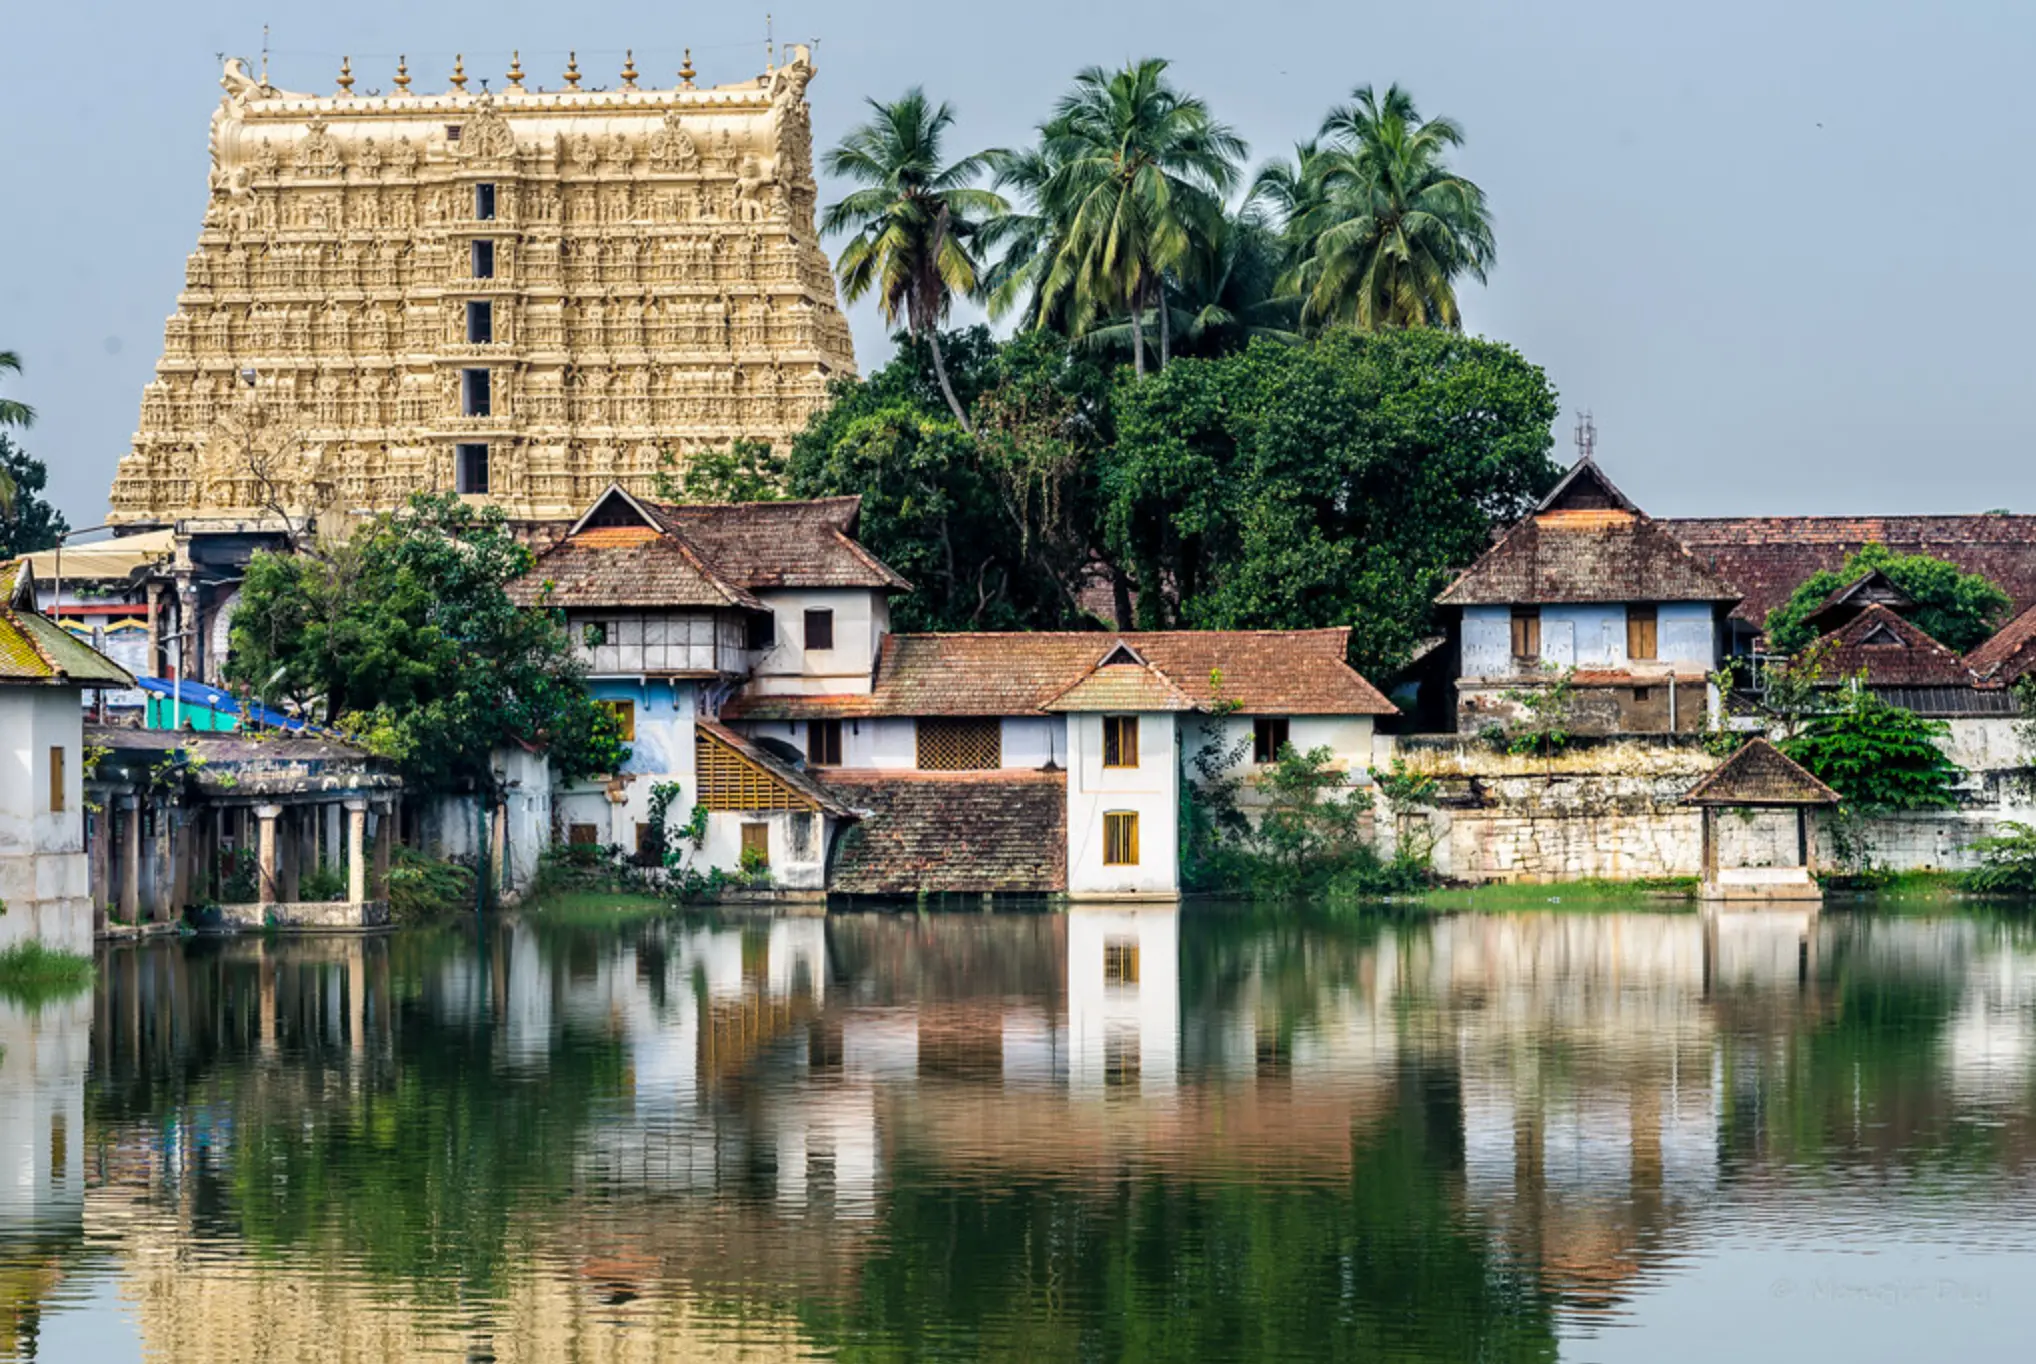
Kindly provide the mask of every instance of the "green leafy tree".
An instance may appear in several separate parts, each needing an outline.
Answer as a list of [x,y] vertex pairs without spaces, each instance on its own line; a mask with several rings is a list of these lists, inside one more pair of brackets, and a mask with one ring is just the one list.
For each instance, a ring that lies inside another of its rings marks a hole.
[[2005,592],[1982,575],[1967,572],[1950,563],[1925,555],[1902,555],[1882,544],[1871,542],[1849,557],[1839,569],[1816,572],[1800,584],[1785,603],[1771,610],[1765,623],[1769,647],[1777,653],[1794,654],[1812,643],[1816,632],[1806,619],[1833,593],[1877,569],[1916,603],[1915,609],[1905,614],[1915,625],[1936,640],[1963,654],[1977,647],[1998,629],[2012,603]]
[[451,495],[417,494],[404,512],[375,517],[342,543],[323,543],[296,555],[258,554],[250,563],[233,625],[228,677],[267,699],[287,698],[398,762],[417,790],[486,788],[492,751],[512,743],[542,747],[564,779],[614,770],[625,757],[612,716],[592,702],[557,614],[514,606],[503,589],[532,565],[532,553],[513,537],[499,508],[473,509]]
[[1165,293],[1167,275],[1185,269],[1220,229],[1224,196],[1236,182],[1245,144],[1232,130],[1212,117],[1204,101],[1177,90],[1165,77],[1167,61],[1147,58],[1113,73],[1097,66],[1083,70],[1042,131],[1044,155],[1052,170],[1041,194],[1058,248],[1038,287],[1038,322],[1064,311],[1069,334],[1082,335],[1100,318],[1128,317],[1135,373],[1145,373],[1145,317],[1157,310],[1160,367],[1170,359],[1170,325]]
[[2036,894],[2036,829],[2025,823],[2003,820],[1994,834],[1976,840],[1969,849],[1980,857],[1980,866],[1965,875],[1965,884],[1972,889],[1988,893]]
[[837,274],[849,303],[875,290],[884,318],[894,326],[901,320],[911,337],[924,339],[938,384],[955,421],[968,430],[968,414],[949,381],[938,333],[955,297],[973,298],[982,291],[974,244],[983,221],[1008,207],[1001,197],[974,184],[989,168],[984,153],[943,164],[943,142],[954,118],[947,103],[934,105],[917,86],[890,104],[868,101],[875,117],[854,129],[822,159],[827,172],[862,186],[825,210],[821,224],[824,234],[852,233],[837,262]]
[[1864,686],[1847,687],[1837,708],[1809,718],[1799,734],[1780,743],[1784,751],[1839,794],[1848,805],[1865,811],[1946,808],[1957,805],[1954,788],[1965,773],[1940,747],[1949,730],[1943,721],[1927,719],[1888,702]]
[[1483,282],[1496,254],[1491,215],[1481,188],[1449,167],[1448,155],[1463,143],[1462,127],[1447,118],[1422,119],[1409,92],[1394,84],[1380,98],[1368,84],[1354,90],[1352,103],[1334,108],[1323,122],[1319,146],[1301,150],[1299,164],[1260,182],[1267,193],[1289,205],[1288,228],[1302,245],[1297,277],[1311,323],[1351,325],[1368,331],[1389,327],[1462,327],[1455,285],[1465,275]]
[[[0,398],[0,427],[26,429],[33,425],[36,415],[35,410],[27,404],[11,398]],[[17,492],[17,486],[11,469],[0,469],[0,517],[11,513]],[[10,350],[0,350],[0,375],[17,374],[22,373],[23,366],[18,353]]]
[[785,499],[790,456],[765,441],[737,439],[728,445],[694,453],[679,469],[675,458],[668,456],[654,479],[654,495],[661,501],[672,503],[742,503]]
[[40,495],[48,482],[46,465],[15,444],[5,433],[0,433],[0,487],[11,490],[9,497],[0,500],[0,561],[54,547],[69,528],[65,516]]
[[1248,841],[1286,881],[1298,884],[1317,869],[1342,866],[1365,846],[1364,821],[1373,804],[1369,793],[1351,785],[1349,774],[1333,766],[1334,750],[1327,745],[1303,752],[1288,744],[1281,747],[1274,763],[1252,778],[1251,785],[1265,803]]
[[1145,383],[1120,385],[1113,393],[1115,439],[1103,461],[1100,492],[1110,558],[1128,567],[1139,588],[1138,617],[1141,627],[1245,628],[1354,627],[1353,662],[1368,673],[1390,672],[1433,630],[1432,598],[1489,545],[1492,528],[1516,518],[1560,476],[1550,457],[1556,400],[1543,372],[1503,345],[1438,330],[1337,333],[1304,347],[1256,343],[1237,356],[1178,362]]

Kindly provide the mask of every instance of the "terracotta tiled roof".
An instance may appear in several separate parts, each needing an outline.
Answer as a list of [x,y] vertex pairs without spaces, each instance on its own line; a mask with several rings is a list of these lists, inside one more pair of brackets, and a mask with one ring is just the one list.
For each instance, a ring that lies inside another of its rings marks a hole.
[[848,587],[909,590],[911,584],[853,539],[861,500],[852,496],[809,500],[724,504],[656,505],[655,510],[665,523],[690,538],[726,578],[750,589]]
[[1959,655],[1889,608],[1877,603],[1868,606],[1845,626],[1821,638],[1814,647],[1823,650],[1823,679],[1833,683],[1863,674],[1868,684],[1900,686],[1944,686],[1971,685],[1974,675]]
[[1901,554],[1925,554],[1989,578],[2011,597],[2015,613],[2036,606],[2036,515],[1991,515],[1832,517],[1663,518],[1658,524],[1666,528],[1735,587],[1742,598],[1732,615],[1762,630],[1768,611],[1784,603],[1802,582],[1818,571],[1839,569],[1846,559],[1869,543],[1880,543]]
[[910,895],[921,893],[1048,893],[1066,890],[1066,789],[1064,772],[1004,771],[969,774],[932,774],[829,770],[826,781],[838,798],[862,817],[844,837],[829,876],[829,890],[843,894]]
[[1630,602],[1732,602],[1739,594],[1732,585],[1695,556],[1661,524],[1641,514],[1612,510],[1538,512],[1519,523],[1436,598],[1445,606]]
[[1196,709],[1196,705],[1181,689],[1145,663],[1113,662],[1082,677],[1041,707],[1050,712],[1176,712]]
[[685,537],[662,531],[646,533],[629,528],[601,527],[579,531],[540,555],[531,571],[508,585],[508,595],[516,604],[582,608],[731,607],[761,609],[761,603],[744,588],[720,575]]
[[1838,794],[1764,738],[1753,738],[1693,786],[1684,799],[1687,804],[1721,806],[1783,806],[1834,805],[1840,802]]
[[1997,633],[1967,656],[1966,663],[1984,682],[1999,684],[2013,683],[2036,667],[2036,606],[2032,606],[2017,615]]
[[787,719],[864,716],[1017,715],[1044,713],[1049,703],[1094,671],[1119,644],[1128,646],[1196,707],[1208,709],[1221,704],[1252,715],[1393,714],[1397,708],[1346,663],[1347,630],[1331,628],[1295,631],[1224,631],[895,634],[885,637],[871,695],[801,696],[738,694],[722,711],[728,718]]
[[0,605],[0,684],[39,684],[61,686],[103,686],[124,689],[136,686],[134,678],[124,669],[39,614],[23,609]]

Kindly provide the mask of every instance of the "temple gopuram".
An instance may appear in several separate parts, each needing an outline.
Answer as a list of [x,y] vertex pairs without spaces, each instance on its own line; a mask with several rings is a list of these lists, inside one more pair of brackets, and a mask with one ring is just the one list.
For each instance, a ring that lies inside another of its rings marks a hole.
[[259,524],[346,517],[398,507],[416,490],[452,491],[498,503],[517,521],[570,516],[613,481],[647,493],[661,467],[681,468],[692,453],[743,439],[784,444],[825,401],[829,380],[854,373],[853,346],[817,236],[807,85],[815,71],[806,47],[791,46],[788,61],[741,83],[697,88],[689,55],[676,88],[643,88],[631,58],[613,89],[585,89],[575,60],[557,90],[530,85],[515,60],[499,90],[472,90],[460,61],[446,93],[417,94],[402,63],[389,93],[356,93],[349,62],[331,96],[285,92],[231,59],[211,126],[210,200],[132,446],[112,485],[110,521],[132,529],[186,522]]

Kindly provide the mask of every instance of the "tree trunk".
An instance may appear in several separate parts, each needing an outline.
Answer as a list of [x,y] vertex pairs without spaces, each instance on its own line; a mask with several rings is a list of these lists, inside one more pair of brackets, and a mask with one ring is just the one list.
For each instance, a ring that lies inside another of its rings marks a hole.
[[1156,293],[1157,297],[1160,369],[1164,370],[1170,360],[1170,320],[1166,289],[1163,278],[1157,281]]
[[937,381],[948,405],[965,433],[973,436],[973,429],[952,388],[945,366],[936,328],[927,328],[926,335]]
[[1121,568],[1111,564],[1110,573],[1113,598],[1113,613],[1115,617],[1115,626],[1119,631],[1133,629],[1133,610],[1130,592],[1130,579]]
[[1141,381],[1145,374],[1144,335],[1140,301],[1134,291],[1130,313],[1130,320],[1133,343],[1135,377]]

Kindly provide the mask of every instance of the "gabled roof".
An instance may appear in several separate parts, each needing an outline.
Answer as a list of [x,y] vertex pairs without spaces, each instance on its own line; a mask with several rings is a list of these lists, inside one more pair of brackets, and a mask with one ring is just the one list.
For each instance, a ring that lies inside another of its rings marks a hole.
[[532,569],[506,587],[511,600],[520,605],[546,604],[563,608],[762,608],[760,602],[740,584],[723,575],[689,537],[618,485],[613,484],[579,519],[564,539],[539,555]]
[[1196,710],[1196,703],[1162,674],[1144,662],[1106,662],[1042,704],[1041,709],[1057,713],[1077,712],[1098,713],[1178,712]]
[[1829,594],[1805,620],[1823,633],[1833,629],[1869,605],[1879,603],[1899,613],[1915,607],[1914,599],[1878,569],[1873,569]]
[[2036,606],[2032,606],[2017,615],[1992,637],[1968,654],[1965,661],[1981,681],[1990,684],[2006,685],[2017,681],[2036,667]]
[[40,614],[11,606],[0,606],[0,685],[17,684],[93,687],[132,688],[136,681],[127,671]]
[[1975,514],[1934,516],[1813,516],[1664,518],[1659,522],[1743,594],[1732,616],[1762,630],[1768,611],[1784,603],[1802,582],[1818,571],[1838,571],[1849,557],[1868,544],[1877,542],[1902,555],[1927,554],[1992,580],[2010,596],[2016,614],[2036,605],[2036,515]]
[[1698,806],[1781,807],[1838,805],[1840,796],[1764,737],[1754,737],[1694,785],[1684,798],[1684,803]]
[[794,797],[793,803],[810,803],[812,808],[838,816],[847,816],[852,813],[835,792],[748,738],[716,722],[701,719],[695,721],[696,738],[700,743],[719,744],[781,785]]
[[664,525],[692,540],[725,578],[751,590],[794,588],[863,588],[910,591],[910,583],[853,539],[859,518],[860,497],[848,497],[728,504],[660,504],[655,508]]
[[1436,598],[1444,606],[1637,602],[1731,602],[1739,597],[1736,589],[1686,549],[1678,539],[1637,509],[1591,461],[1579,461],[1532,514],[1520,521]]
[[[893,634],[885,637],[869,695],[809,696],[739,693],[721,712],[729,718],[784,719],[868,716],[1017,716],[1089,708],[1107,686],[1113,699],[1169,702],[1163,709],[1177,709],[1176,692],[1187,708],[1257,715],[1387,715],[1397,709],[1346,662],[1347,629],[1330,628],[1294,631],[1221,631]],[[1121,644],[1137,659],[1108,665],[1147,673],[1145,680],[1114,674],[1093,684],[1098,690],[1074,705],[1070,690],[1090,678]]]
[[1886,606],[1876,603],[1867,606],[1845,626],[1820,638],[1811,648],[1821,651],[1823,680],[1834,683],[1863,674],[1867,684],[1878,686],[1971,686],[1975,677],[1959,655]]

